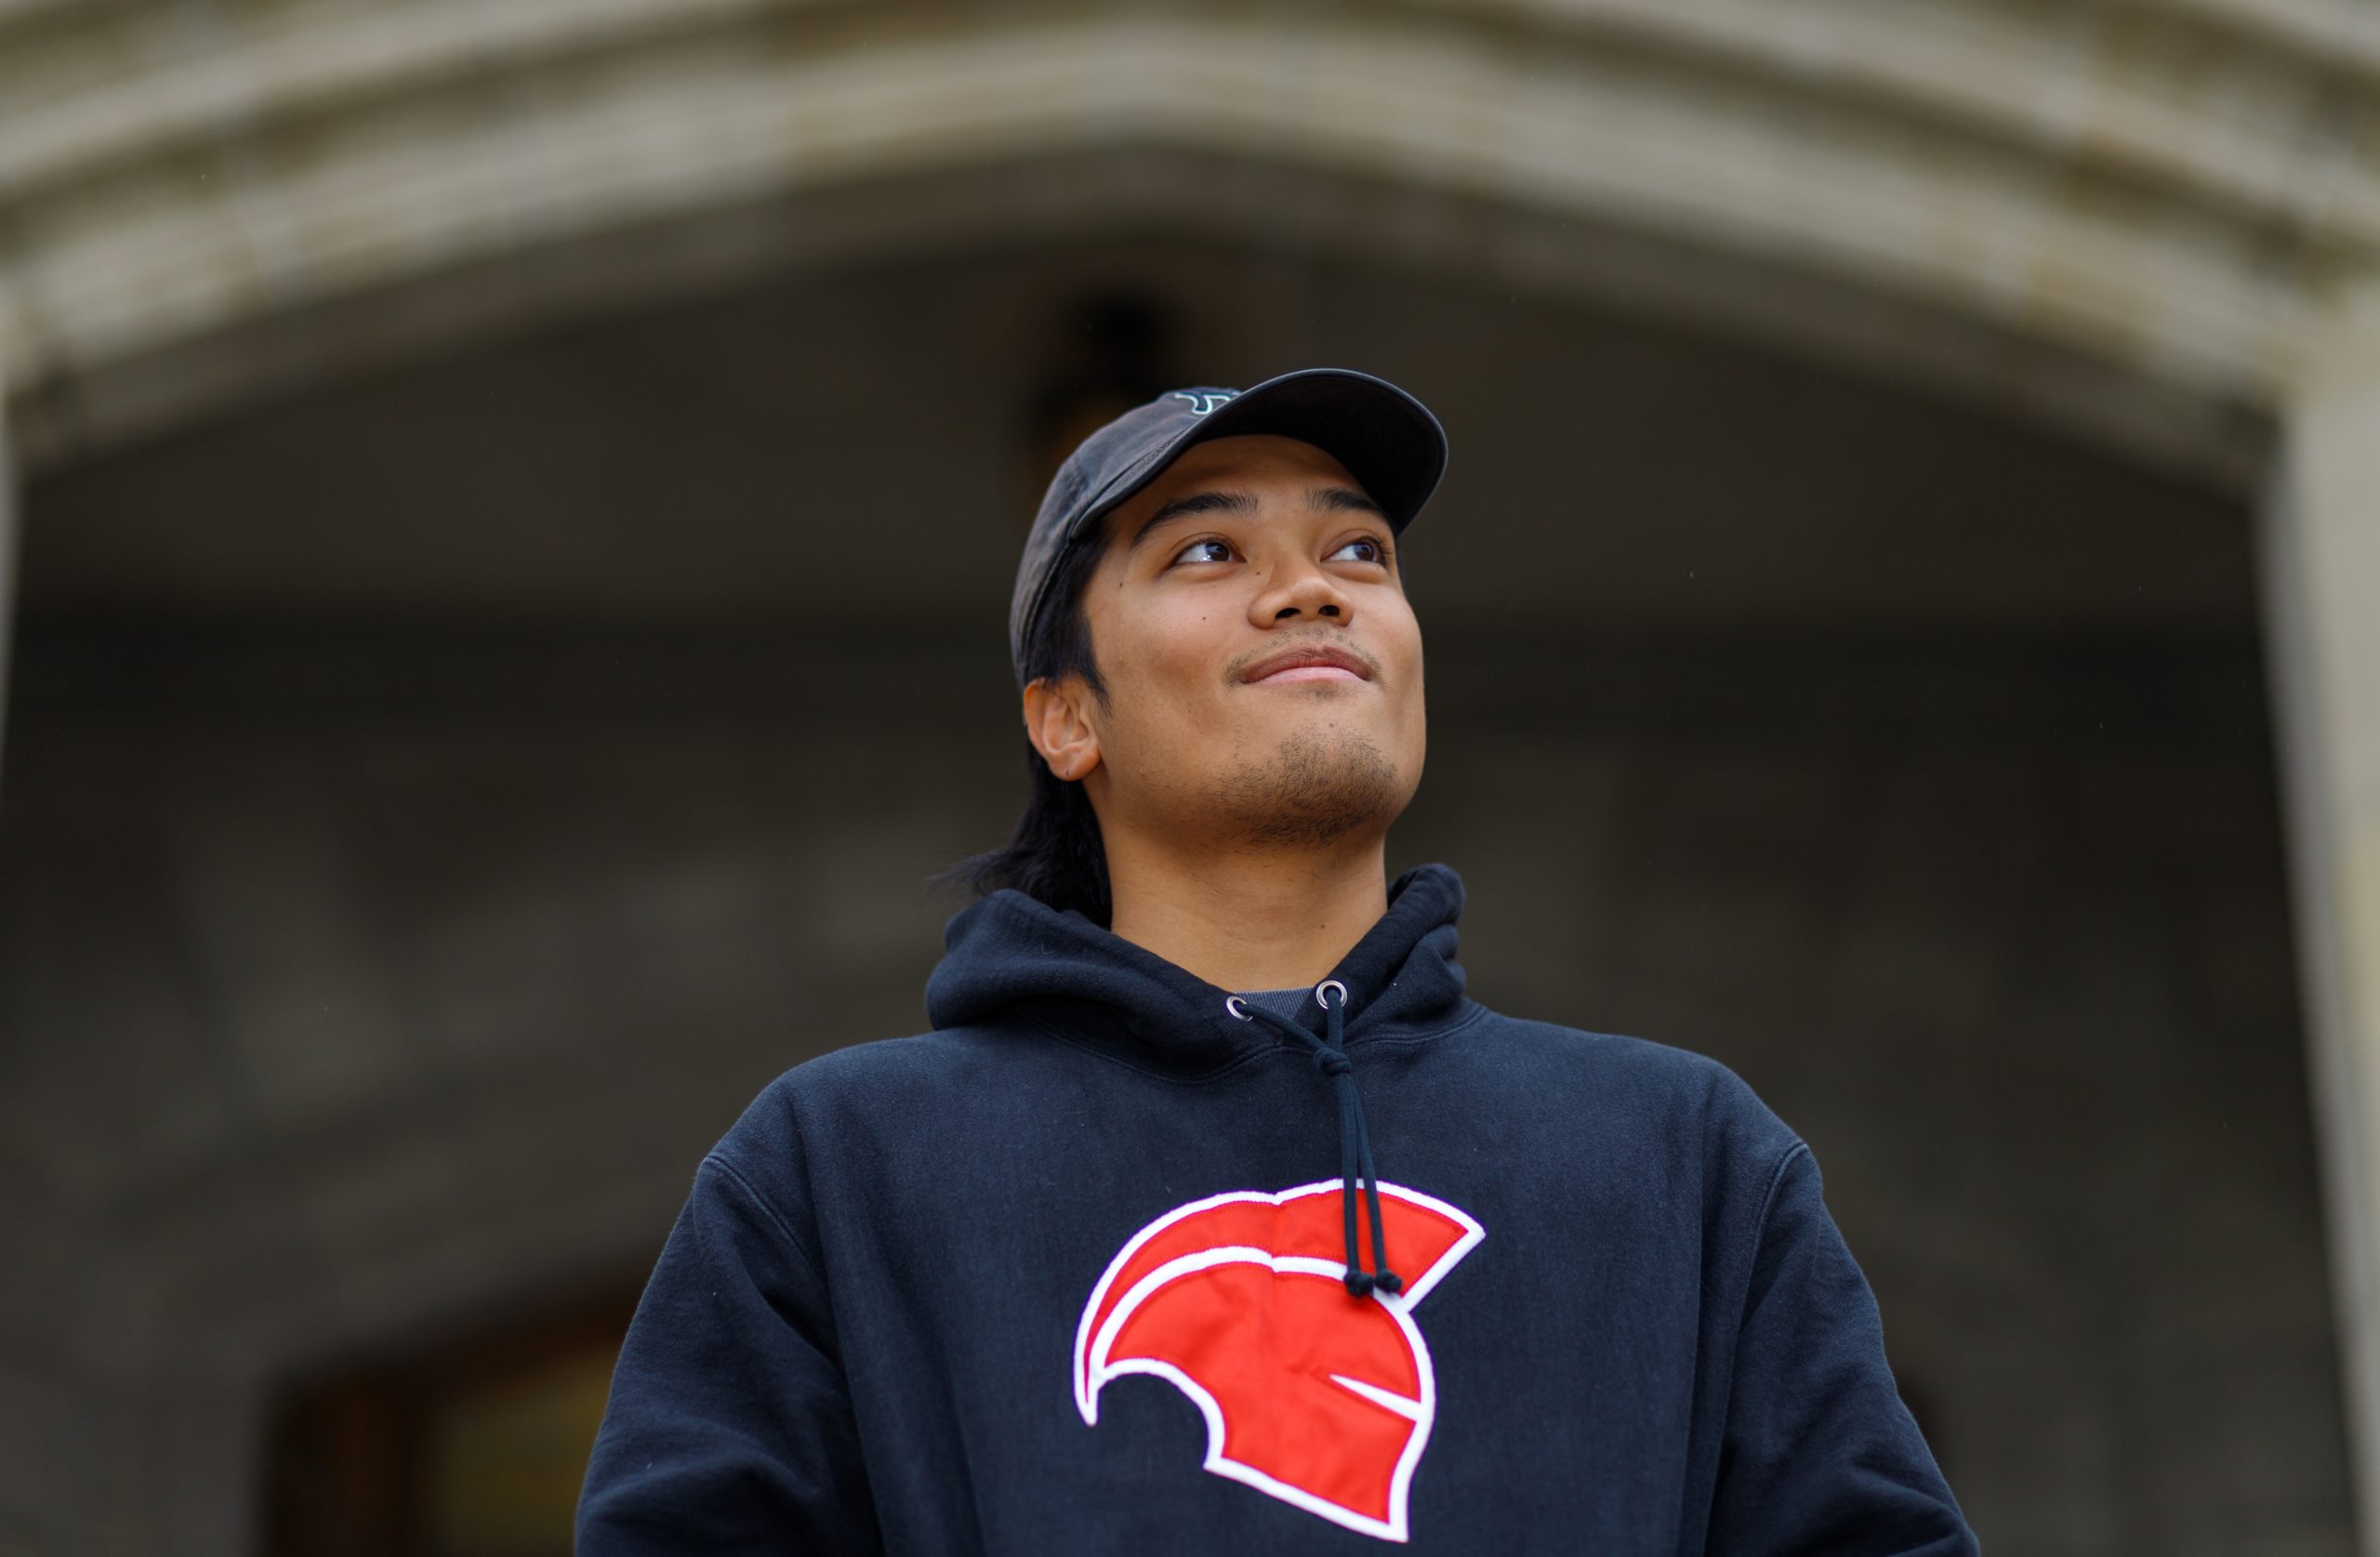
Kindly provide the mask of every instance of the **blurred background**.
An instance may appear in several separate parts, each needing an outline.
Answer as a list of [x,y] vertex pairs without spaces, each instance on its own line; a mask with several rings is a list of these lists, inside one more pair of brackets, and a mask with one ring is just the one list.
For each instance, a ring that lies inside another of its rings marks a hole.
[[922,878],[1004,836],[1025,792],[1003,623],[1017,547],[1048,473],[1084,431],[1162,389],[1331,363],[1377,371],[1419,393],[1450,429],[1450,474],[1404,555],[1432,656],[1432,761],[1390,864],[1446,859],[1465,875],[1472,992],[1501,1009],[1702,1049],[1739,1069],[1816,1147],[1837,1219],[1878,1292],[1900,1382],[1988,1548],[2001,1553],[2367,1554],[2380,1391],[2380,11],[2366,0],[1387,0],[1174,7],[1082,0],[0,0],[0,609],[7,619],[0,898],[0,1553],[559,1555],[618,1335],[701,1154],[771,1075],[834,1046],[915,1031],[952,895]]

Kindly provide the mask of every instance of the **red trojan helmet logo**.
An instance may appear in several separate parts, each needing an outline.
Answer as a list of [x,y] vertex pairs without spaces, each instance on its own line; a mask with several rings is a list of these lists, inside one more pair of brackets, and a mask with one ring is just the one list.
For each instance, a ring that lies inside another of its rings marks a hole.
[[1389,1264],[1406,1278],[1403,1293],[1354,1298],[1343,1284],[1342,1183],[1335,1179],[1277,1193],[1230,1193],[1182,1207],[1151,1222],[1125,1245],[1094,1288],[1078,1326],[1074,1359],[1076,1403],[1086,1423],[1096,1423],[1100,1390],[1117,1376],[1143,1372],[1168,1379],[1200,1407],[1209,1431],[1205,1468],[1365,1535],[1403,1542],[1407,1537],[1407,1489],[1430,1434],[1436,1397],[1430,1353],[1409,1312],[1485,1234],[1476,1221],[1449,1204],[1390,1183],[1378,1184]]

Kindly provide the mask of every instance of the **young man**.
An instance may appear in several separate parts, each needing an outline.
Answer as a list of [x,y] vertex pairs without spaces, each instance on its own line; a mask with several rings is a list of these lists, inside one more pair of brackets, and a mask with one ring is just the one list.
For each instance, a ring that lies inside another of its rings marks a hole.
[[1010,619],[1035,789],[1012,843],[973,864],[987,896],[952,920],[927,993],[932,1033],[835,1051],[773,1082],[702,1164],[625,1343],[579,1510],[581,1557],[654,1552],[1349,1553],[1391,1542],[1446,1552],[1967,1554],[1977,1545],[1892,1381],[1871,1292],[1827,1212],[1811,1153],[1728,1069],[1673,1047],[1507,1018],[1468,998],[1455,954],[1461,883],[1443,864],[1385,878],[1384,838],[1421,776],[1423,654],[1395,549],[1444,469],[1444,432],[1419,401],[1368,374],[1309,369],[1236,391],[1204,387],[1162,396],[1091,435],[1056,474],[1026,545]]

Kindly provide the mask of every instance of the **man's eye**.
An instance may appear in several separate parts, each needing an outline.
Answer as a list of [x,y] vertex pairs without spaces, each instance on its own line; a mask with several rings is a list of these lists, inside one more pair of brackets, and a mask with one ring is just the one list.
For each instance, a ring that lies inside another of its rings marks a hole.
[[1349,541],[1331,555],[1333,561],[1352,551],[1357,553],[1348,560],[1365,562],[1378,563],[1385,561],[1385,548],[1376,540],[1367,537]]
[[1231,551],[1227,543],[1215,539],[1203,539],[1187,544],[1173,559],[1174,562],[1192,561],[1227,561],[1231,560]]

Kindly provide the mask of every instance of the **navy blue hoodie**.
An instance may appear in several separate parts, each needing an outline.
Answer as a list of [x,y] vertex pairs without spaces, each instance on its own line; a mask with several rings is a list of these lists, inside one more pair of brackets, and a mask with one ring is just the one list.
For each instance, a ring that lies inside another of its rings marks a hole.
[[1461,884],[1435,864],[1399,877],[1387,911],[1290,1024],[1086,920],[1002,890],[955,917],[927,993],[932,1033],[836,1050],[772,1082],[702,1163],[625,1341],[578,1511],[581,1553],[1359,1553],[1396,1543],[1436,1553],[1969,1553],[1977,1544],[1892,1381],[1871,1292],[1829,1215],[1810,1150],[1725,1065],[1673,1047],[1504,1017],[1466,997],[1456,950]]

